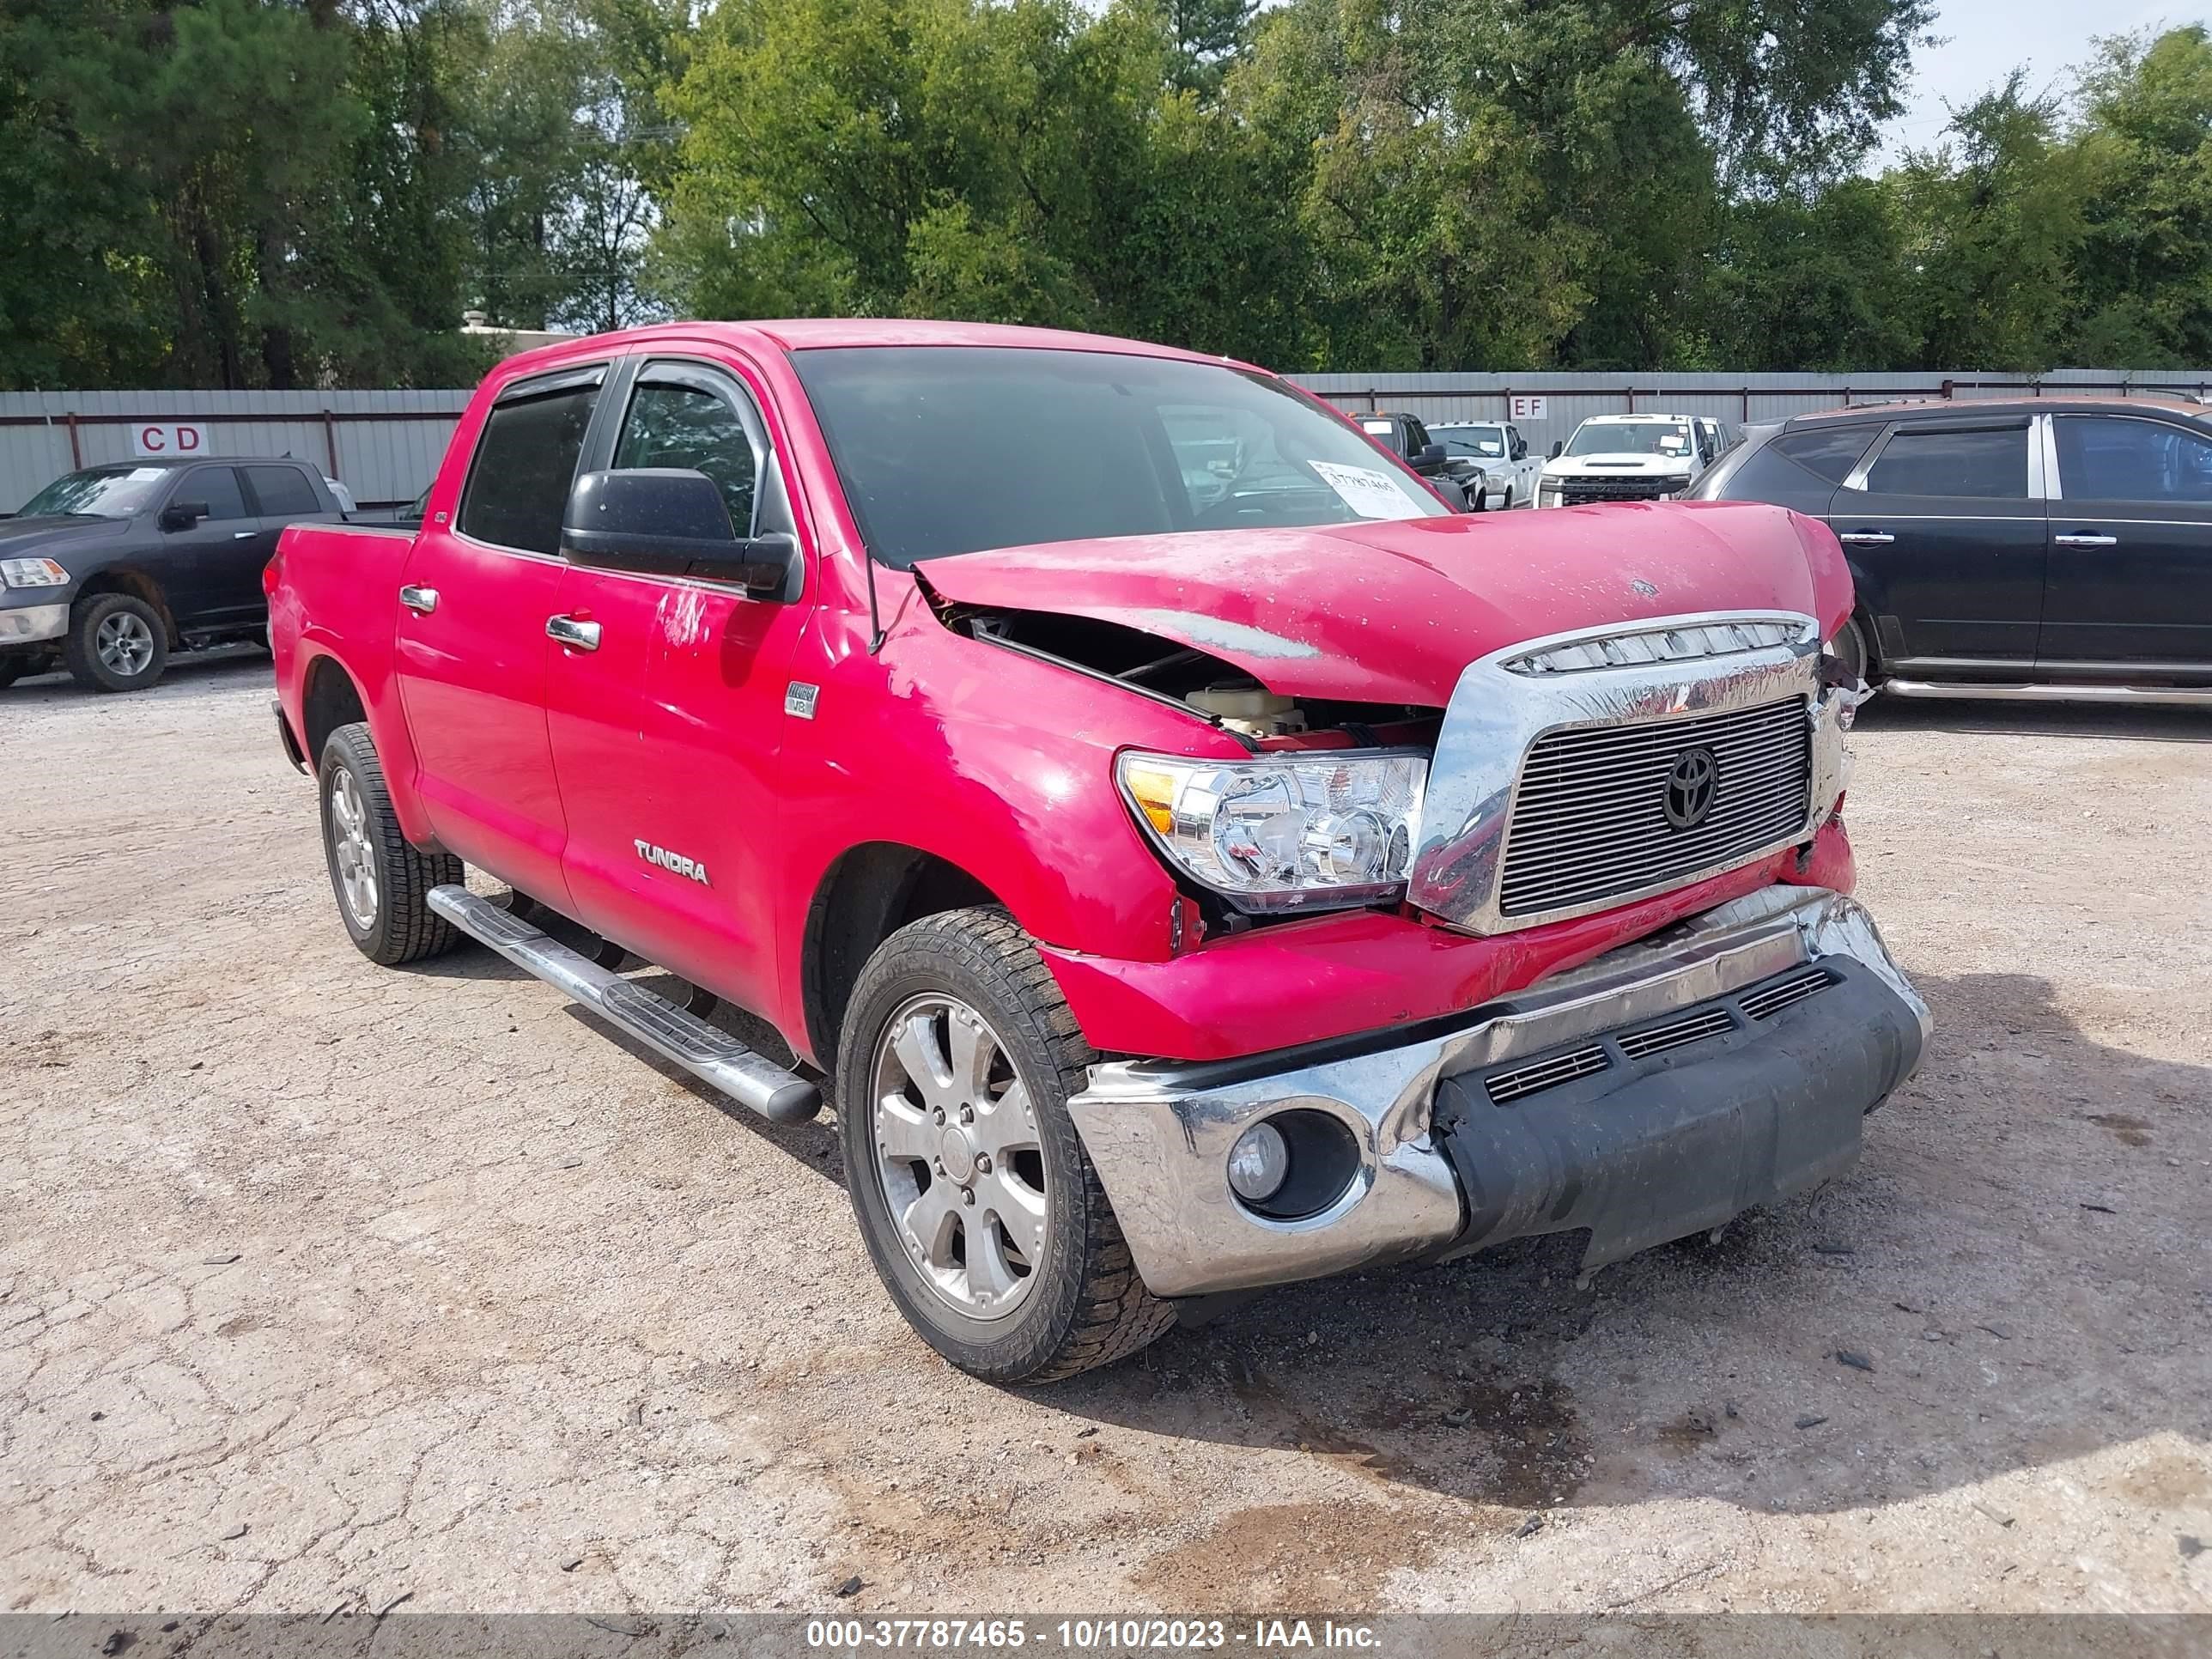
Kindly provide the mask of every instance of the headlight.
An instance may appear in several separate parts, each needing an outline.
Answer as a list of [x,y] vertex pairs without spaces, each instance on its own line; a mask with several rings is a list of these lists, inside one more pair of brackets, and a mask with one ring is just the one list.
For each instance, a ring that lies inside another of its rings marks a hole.
[[68,572],[56,562],[47,558],[11,558],[0,561],[0,582],[9,587],[22,588],[66,585],[71,580]]
[[1121,788],[1158,847],[1177,868],[1247,911],[1315,908],[1370,902],[1396,891],[1406,878],[1427,770],[1426,757],[1409,751],[1310,753],[1221,762],[1133,752],[1120,757],[1116,770]]

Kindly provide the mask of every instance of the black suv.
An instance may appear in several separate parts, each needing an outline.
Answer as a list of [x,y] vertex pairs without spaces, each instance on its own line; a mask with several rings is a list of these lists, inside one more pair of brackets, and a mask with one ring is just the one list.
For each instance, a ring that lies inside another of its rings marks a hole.
[[1434,441],[1421,422],[1409,414],[1384,411],[1357,413],[1351,417],[1372,438],[1405,459],[1413,471],[1427,479],[1449,504],[1462,511],[1480,510],[1481,489],[1468,487],[1470,477],[1480,479],[1481,469],[1455,462],[1443,445]]
[[212,459],[119,463],[74,471],[46,486],[13,517],[0,517],[0,687],[63,662],[82,685],[106,691],[137,690],[158,682],[171,651],[263,636],[267,614],[261,575],[287,523],[342,519],[342,509],[316,468],[292,459]]
[[1823,519],[1839,536],[1856,585],[1857,615],[1836,650],[1896,696],[2085,698],[2212,702],[2212,420],[2204,409],[2166,399],[2037,399],[1861,406],[1754,428],[1687,492],[1689,499],[1767,501]]

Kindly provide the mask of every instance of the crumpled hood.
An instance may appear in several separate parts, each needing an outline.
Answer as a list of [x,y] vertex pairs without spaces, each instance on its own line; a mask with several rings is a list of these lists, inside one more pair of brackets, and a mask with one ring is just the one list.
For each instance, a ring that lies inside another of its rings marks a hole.
[[1832,630],[1850,611],[1850,577],[1832,533],[1815,521],[1763,503],[1620,504],[1532,514],[1462,515],[1291,530],[1253,530],[1113,538],[987,551],[926,561],[915,568],[938,594],[957,604],[1079,616],[1141,630],[1228,660],[1279,695],[1442,708],[1468,664],[1508,645],[1574,629],[1702,611],[1788,611],[1814,615]]

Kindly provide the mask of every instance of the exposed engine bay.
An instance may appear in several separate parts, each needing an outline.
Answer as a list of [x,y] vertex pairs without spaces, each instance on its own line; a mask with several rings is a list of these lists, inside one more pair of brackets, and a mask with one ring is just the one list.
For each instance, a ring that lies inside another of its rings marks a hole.
[[1243,669],[1210,653],[1114,623],[1061,614],[959,605],[939,602],[937,613],[953,630],[1002,645],[1188,708],[1255,750],[1432,744],[1443,711],[1433,708],[1296,698],[1274,692]]

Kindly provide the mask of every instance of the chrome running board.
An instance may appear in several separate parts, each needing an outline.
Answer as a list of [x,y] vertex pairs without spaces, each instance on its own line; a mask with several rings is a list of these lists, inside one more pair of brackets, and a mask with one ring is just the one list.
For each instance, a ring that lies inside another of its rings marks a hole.
[[458,885],[434,886],[426,897],[429,907],[468,935],[564,994],[743,1106],[777,1123],[794,1123],[815,1118],[822,1104],[820,1088],[677,1005],[593,963],[506,909]]
[[1887,695],[1906,699],[2092,702],[2212,708],[2212,688],[2148,687],[2094,684],[1984,684],[1968,682],[1933,682],[1888,679],[1879,689]]

